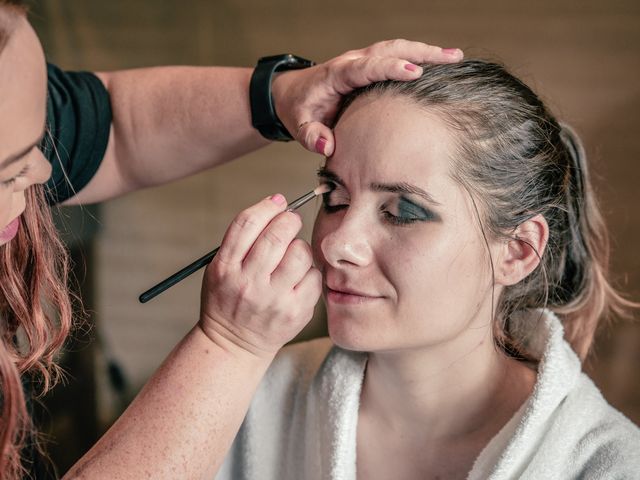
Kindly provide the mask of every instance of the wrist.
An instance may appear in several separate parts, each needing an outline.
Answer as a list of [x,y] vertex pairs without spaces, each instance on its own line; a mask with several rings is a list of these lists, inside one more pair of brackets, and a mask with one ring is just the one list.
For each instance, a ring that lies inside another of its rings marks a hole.
[[273,76],[271,84],[271,93],[273,106],[276,116],[284,126],[290,133],[296,133],[291,131],[291,130],[286,113],[287,111],[286,101],[287,77],[295,72],[276,72]]
[[278,73],[307,68],[315,64],[314,62],[289,54],[284,54],[261,58],[253,72],[250,83],[250,99],[252,119],[252,125],[267,139],[281,141],[288,141],[294,139],[291,133],[285,126],[276,110],[276,104],[280,104],[278,109],[282,114],[282,102],[275,102],[276,97],[283,98],[279,88],[282,82],[277,79]]
[[240,360],[260,364],[269,365],[281,347],[267,348],[259,345],[255,342],[251,342],[244,339],[231,329],[218,322],[206,315],[202,316],[196,327],[206,338],[212,345],[225,352],[229,355]]

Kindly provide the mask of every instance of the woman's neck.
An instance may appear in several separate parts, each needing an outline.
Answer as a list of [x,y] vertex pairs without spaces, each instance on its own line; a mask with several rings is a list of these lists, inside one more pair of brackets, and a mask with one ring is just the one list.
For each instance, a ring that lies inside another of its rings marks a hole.
[[509,420],[530,394],[535,382],[535,373],[522,364],[497,351],[491,337],[490,329],[468,329],[463,335],[450,342],[427,348],[399,351],[370,353],[361,398],[361,412],[379,422],[391,432],[396,432],[421,443],[457,441],[472,438],[491,438]]

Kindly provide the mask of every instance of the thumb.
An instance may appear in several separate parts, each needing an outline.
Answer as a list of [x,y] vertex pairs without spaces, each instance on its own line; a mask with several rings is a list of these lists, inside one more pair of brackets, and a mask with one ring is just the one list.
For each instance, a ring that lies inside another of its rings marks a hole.
[[297,139],[303,147],[312,152],[327,156],[332,156],[335,146],[335,141],[332,130],[321,122],[315,121],[310,121],[302,124],[299,128],[297,134]]

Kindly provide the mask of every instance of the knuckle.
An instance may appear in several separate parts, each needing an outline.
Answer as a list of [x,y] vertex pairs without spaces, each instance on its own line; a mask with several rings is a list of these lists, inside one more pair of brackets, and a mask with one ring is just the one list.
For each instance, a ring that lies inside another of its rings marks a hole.
[[303,127],[302,136],[303,143],[306,147],[308,149],[312,150],[314,146],[314,144],[313,140],[314,134],[313,128],[308,124]]
[[387,46],[392,49],[397,48],[399,45],[399,39],[396,38],[396,39],[389,40]]
[[302,225],[301,219],[296,213],[285,211],[278,215],[264,231],[263,236],[269,241],[276,245],[289,244]]
[[281,214],[280,216],[286,227],[292,231],[297,232],[302,226],[302,220],[300,215],[294,212],[286,211]]
[[388,43],[387,39],[382,41],[378,41],[370,45],[364,49],[365,56],[366,55],[370,55],[374,54],[380,50],[380,49],[384,49],[387,43]]
[[250,227],[256,224],[256,222],[254,219],[250,210],[245,210],[238,215],[234,218],[233,222],[237,227],[241,229],[245,229],[246,227]]
[[216,256],[211,263],[207,268],[207,270],[211,271],[214,276],[218,278],[222,278],[227,274],[229,267],[229,263],[224,254]]
[[312,264],[312,258],[311,249],[308,244],[304,241],[300,239],[295,239],[290,246],[291,255],[300,263],[307,265],[307,269]]
[[322,290],[321,289],[322,279],[322,274],[317,268],[313,267],[309,270],[308,274],[310,277],[314,285],[317,287],[318,291]]
[[360,70],[364,70],[371,64],[372,60],[372,59],[376,57],[372,55],[370,55],[366,56],[360,57],[354,60],[353,61],[353,68]]
[[344,52],[343,54],[336,58],[342,59],[343,58],[351,58],[362,55],[363,51],[367,50],[365,49],[354,49]]
[[393,51],[398,50],[406,46],[408,42],[405,39],[401,38],[397,38],[390,41],[389,46]]
[[264,232],[264,239],[269,243],[274,246],[279,246],[284,245],[286,241],[284,237],[278,232],[274,231],[274,229],[269,229]]

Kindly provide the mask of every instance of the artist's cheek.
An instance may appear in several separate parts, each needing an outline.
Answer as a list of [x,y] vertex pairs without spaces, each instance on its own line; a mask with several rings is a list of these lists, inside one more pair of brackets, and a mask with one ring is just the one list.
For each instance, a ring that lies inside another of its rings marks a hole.
[[12,189],[0,185],[0,229],[4,228],[12,219],[10,217],[12,209]]

